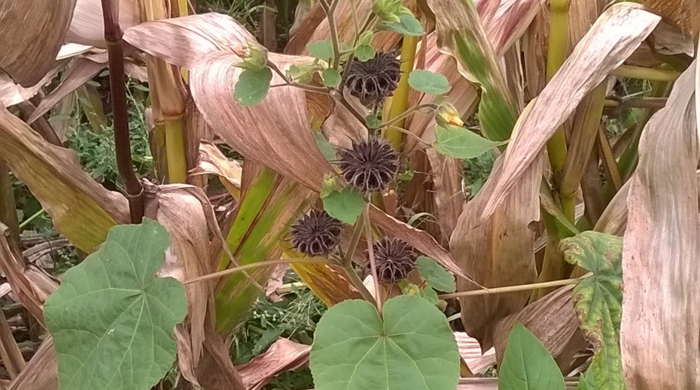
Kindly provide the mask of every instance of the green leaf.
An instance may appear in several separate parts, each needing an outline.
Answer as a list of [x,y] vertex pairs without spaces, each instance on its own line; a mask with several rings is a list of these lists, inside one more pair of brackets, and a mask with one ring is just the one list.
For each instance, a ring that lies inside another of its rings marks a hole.
[[337,160],[336,150],[335,149],[320,131],[314,131],[314,136],[319,149],[323,155],[327,160],[332,162]]
[[367,126],[371,129],[375,129],[380,127],[382,123],[379,119],[376,114],[369,114],[365,119]]
[[358,40],[358,44],[361,45],[369,45],[371,48],[371,44],[374,38],[374,32],[370,31],[364,31],[360,36]]
[[296,81],[302,84],[308,84],[311,82],[316,71],[319,70],[319,67],[315,65],[312,66],[308,65],[291,65],[287,72],[287,75]]
[[307,44],[306,48],[313,57],[321,60],[328,61],[334,57],[334,51],[332,42],[328,40],[321,40],[323,41],[318,41]]
[[497,146],[505,144],[502,142],[495,142],[482,137],[465,128],[452,125],[436,126],[435,139],[433,146],[439,153],[455,158],[462,159],[468,159],[477,157]]
[[581,331],[594,348],[594,357],[591,364],[591,373],[595,383],[600,388],[616,390],[625,388],[619,342],[619,334],[622,311],[622,269],[621,265],[622,247],[622,238],[593,231],[587,231],[572,237],[561,240],[560,247],[567,261],[580,266],[592,272],[593,276],[585,279],[574,288],[574,303]]
[[365,202],[361,194],[349,188],[346,188],[341,191],[333,191],[327,196],[323,198],[324,209],[329,215],[347,224],[351,225],[355,223],[358,217],[362,212]]
[[398,16],[399,20],[398,22],[394,21],[386,21],[379,25],[379,29],[391,31],[404,35],[413,36],[419,36],[423,35],[424,31],[423,27],[417,19],[409,12],[407,13],[403,13]]
[[142,225],[121,225],[111,229],[105,242],[99,250],[87,257],[85,261],[66,272],[61,285],[47,300],[44,306],[46,323],[54,341],[58,366],[60,388],[69,390],[118,389],[147,390],[158,383],[171,368],[176,356],[176,343],[172,333],[175,325],[184,319],[187,309],[187,302],[184,286],[173,278],[156,278],[155,274],[164,264],[166,250],[170,244],[167,231],[155,221],[145,219]]
[[419,70],[415,70],[410,73],[408,82],[412,88],[418,91],[430,94],[440,95],[448,92],[451,88],[447,79],[444,75],[425,70]]
[[322,74],[323,82],[326,87],[333,88],[337,87],[341,82],[342,77],[340,73],[336,70],[331,68],[328,68],[323,70]]
[[368,61],[374,58],[376,54],[375,49],[371,45],[367,44],[361,44],[356,48],[355,52],[355,56],[359,61],[364,62]]
[[420,297],[407,295],[390,299],[384,304],[383,321],[374,305],[366,301],[355,300],[345,301],[330,308],[318,323],[310,356],[310,366],[317,390],[405,390],[410,389],[433,390],[455,390],[459,380],[459,354],[454,337],[444,316],[436,307]]
[[235,86],[235,91],[234,96],[238,102],[245,106],[252,106],[256,105],[262,101],[268,93],[270,88],[270,83],[272,79],[272,71],[268,68],[264,68],[259,70],[245,70],[241,73],[238,81]]
[[419,273],[426,281],[429,285],[440,291],[450,293],[456,290],[455,277],[448,272],[438,263],[432,258],[424,256],[417,257],[416,266]]
[[437,305],[440,300],[438,295],[436,291],[431,286],[427,286],[421,293],[421,296],[429,302],[434,305]]
[[537,338],[520,323],[516,323],[509,336],[503,360],[498,374],[498,390],[565,390],[566,386],[562,374],[553,358]]
[[577,390],[595,390],[597,389],[593,377],[590,373],[590,370],[591,366],[589,366],[589,373],[585,374],[585,375],[582,373],[579,379],[579,382],[577,386]]

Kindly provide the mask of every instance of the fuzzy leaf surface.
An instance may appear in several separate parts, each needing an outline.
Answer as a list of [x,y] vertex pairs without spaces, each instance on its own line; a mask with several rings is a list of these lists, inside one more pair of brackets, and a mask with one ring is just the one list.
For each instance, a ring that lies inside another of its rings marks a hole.
[[562,375],[556,363],[550,354],[536,337],[521,324],[517,323],[511,331],[498,377],[498,390],[564,390],[566,386]]
[[449,293],[456,291],[456,285],[454,276],[449,273],[433,259],[425,256],[419,256],[416,262],[416,267],[421,276],[424,278],[429,285],[437,290]]
[[238,81],[235,86],[235,97],[238,102],[245,106],[254,106],[261,102],[267,95],[269,91],[272,78],[272,71],[268,68],[264,68],[259,70],[255,70],[247,69],[242,72]]
[[595,352],[591,367],[591,373],[597,386],[607,389],[616,390],[625,388],[619,342],[619,335],[622,313],[622,238],[593,231],[587,231],[561,241],[561,249],[567,261],[591,271],[594,275],[579,283],[574,290],[574,302],[580,327],[584,335],[594,347]]
[[426,300],[416,296],[400,296],[387,301],[384,307],[382,320],[374,305],[366,301],[356,300],[343,302],[329,309],[318,324],[310,358],[310,366],[317,390],[455,390],[459,379],[459,355],[455,339],[443,314],[433,305]]
[[354,224],[364,208],[365,202],[361,194],[349,188],[346,188],[341,191],[333,191],[327,196],[323,198],[323,203],[325,211],[331,216],[347,224]]
[[450,125],[444,126],[436,126],[435,139],[433,146],[438,152],[447,156],[460,159],[468,159],[477,157],[495,147],[503,144],[503,142],[497,142],[489,140],[478,135],[467,129],[458,126]]
[[176,344],[173,334],[174,326],[185,318],[187,303],[184,285],[172,278],[156,278],[155,274],[163,266],[166,250],[170,244],[167,231],[157,222],[147,219],[140,225],[123,225],[112,228],[103,246],[79,265],[67,271],[58,290],[48,298],[44,307],[46,323],[54,341],[58,365],[60,388],[68,390],[90,390],[99,388],[133,390],[149,390],[171,369],[176,356]]

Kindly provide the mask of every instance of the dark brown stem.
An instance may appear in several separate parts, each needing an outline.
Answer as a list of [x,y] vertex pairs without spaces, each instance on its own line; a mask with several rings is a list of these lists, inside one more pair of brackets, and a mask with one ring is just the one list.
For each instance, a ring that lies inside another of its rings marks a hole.
[[117,165],[119,173],[126,189],[130,209],[131,223],[141,223],[144,213],[142,193],[143,189],[133,169],[131,151],[126,92],[126,81],[124,69],[122,32],[118,22],[118,15],[113,12],[112,0],[101,0],[103,12],[105,31],[105,40],[107,44],[109,63],[110,91],[112,107]]

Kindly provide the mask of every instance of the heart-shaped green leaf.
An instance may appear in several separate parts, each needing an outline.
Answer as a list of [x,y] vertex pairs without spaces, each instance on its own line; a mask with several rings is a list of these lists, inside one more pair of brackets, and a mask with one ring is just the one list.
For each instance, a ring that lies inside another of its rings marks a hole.
[[340,73],[336,70],[331,68],[328,68],[323,70],[322,74],[323,82],[326,87],[333,88],[337,87],[341,82],[342,77]]
[[498,390],[565,390],[566,386],[562,374],[553,358],[536,337],[521,324],[517,323],[513,328],[509,336],[502,364],[499,371],[498,380]]
[[267,95],[269,91],[272,78],[272,71],[268,68],[264,68],[259,70],[252,70],[248,69],[243,71],[240,75],[239,80],[236,82],[234,96],[239,103],[245,106],[254,106],[261,102]]
[[321,40],[323,41],[318,41],[307,44],[307,49],[311,55],[315,58],[322,60],[327,61],[334,57],[334,51],[332,42],[328,40]]
[[69,390],[120,389],[148,390],[159,382],[171,368],[176,356],[176,343],[172,333],[175,325],[183,320],[187,310],[187,302],[184,286],[173,278],[156,278],[155,274],[165,262],[165,251],[170,244],[167,231],[157,222],[147,219],[140,225],[128,225],[116,226],[110,230],[106,241],[98,251],[92,254],[82,263],[66,272],[61,285],[47,300],[44,306],[46,323],[53,338],[57,357],[60,389]]
[[367,44],[361,44],[356,48],[355,52],[355,56],[359,61],[364,62],[368,61],[374,58],[376,54],[375,49],[371,45]]
[[405,295],[390,299],[385,303],[382,318],[378,313],[375,306],[366,301],[355,300],[345,301],[330,308],[322,318],[317,327],[311,352],[310,365],[317,390],[456,390],[459,378],[459,355],[455,339],[443,314],[433,305],[423,298]]
[[423,27],[417,19],[409,12],[405,13],[398,15],[399,21],[386,21],[379,26],[380,29],[385,30],[392,31],[403,35],[414,36],[419,36],[423,35],[424,31]]
[[503,142],[495,142],[482,137],[467,129],[458,126],[450,125],[444,126],[436,126],[435,139],[433,146],[439,153],[455,158],[462,159],[468,159],[477,157],[495,147],[503,144]]
[[353,225],[362,212],[365,202],[361,194],[349,188],[346,188],[341,191],[334,191],[323,198],[323,203],[325,211],[331,216],[347,224]]
[[449,92],[450,88],[451,88],[447,79],[444,75],[425,70],[413,70],[409,75],[409,83],[412,88],[418,91],[426,93],[440,95]]
[[590,370],[594,383],[602,388],[613,390],[621,390],[625,388],[619,340],[619,335],[622,311],[622,238],[593,231],[586,231],[575,236],[561,240],[561,249],[567,261],[591,271],[593,275],[579,283],[574,290],[574,303],[581,330],[594,348],[594,355]]
[[416,262],[416,267],[419,273],[425,280],[428,284],[437,290],[450,293],[456,290],[455,277],[448,272],[438,263],[434,259],[424,256],[419,256]]

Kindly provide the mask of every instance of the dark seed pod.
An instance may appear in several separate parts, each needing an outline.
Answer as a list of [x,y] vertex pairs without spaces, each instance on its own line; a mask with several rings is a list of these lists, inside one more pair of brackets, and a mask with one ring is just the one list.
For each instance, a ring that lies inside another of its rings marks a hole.
[[371,136],[367,141],[353,142],[352,148],[340,152],[338,163],[342,175],[347,182],[359,190],[365,192],[374,192],[384,190],[395,177],[398,171],[399,163],[399,156],[393,149],[389,143],[385,141]]
[[347,77],[346,85],[351,95],[357,97],[365,106],[379,105],[394,92],[398,85],[400,77],[400,61],[396,58],[396,54],[392,52],[377,52],[374,58],[365,62],[361,62],[357,60],[353,61]]
[[298,219],[294,225],[290,228],[291,240],[292,245],[301,253],[311,257],[326,256],[337,246],[340,240],[342,225],[340,221],[332,217],[322,210],[312,210],[307,214]]
[[417,255],[412,247],[402,240],[395,238],[385,238],[380,241],[373,244],[374,254],[377,270],[377,277],[381,282],[389,284],[395,284],[406,277],[415,267]]

